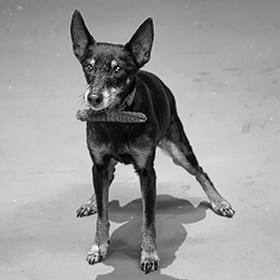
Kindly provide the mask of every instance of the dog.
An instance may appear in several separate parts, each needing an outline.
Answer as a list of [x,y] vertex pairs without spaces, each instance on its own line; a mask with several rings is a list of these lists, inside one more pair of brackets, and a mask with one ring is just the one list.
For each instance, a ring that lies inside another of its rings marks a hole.
[[174,163],[182,167],[197,179],[210,200],[212,209],[217,214],[231,219],[235,212],[229,203],[218,192],[208,176],[199,164],[187,137],[182,124],[178,116],[174,97],[169,88],[154,74],[140,70],[150,59],[154,36],[153,20],[149,17],[143,22],[126,45],[97,42],[90,33],[80,12],[76,9],[72,16],[70,30],[74,54],[80,63],[88,86],[85,95],[85,102],[90,111],[99,114],[113,113],[122,110],[126,112],[140,112],[146,116],[146,120],[141,122],[127,123],[121,123],[117,121],[87,121],[87,145],[93,164],[92,170],[94,191],[94,195],[77,210],[77,216],[82,217],[97,213],[96,235],[91,249],[87,255],[88,264],[94,264],[102,261],[106,256],[109,244],[108,195],[109,187],[114,177],[115,165],[119,162],[126,164],[132,164],[140,179],[141,192],[143,204],[143,221],[141,233],[142,242],[141,247],[140,267],[146,273],[157,270],[159,266],[159,259],[156,246],[156,231],[155,222],[156,200],[156,174],[154,168],[154,162],[157,145],[162,149],[173,159]]

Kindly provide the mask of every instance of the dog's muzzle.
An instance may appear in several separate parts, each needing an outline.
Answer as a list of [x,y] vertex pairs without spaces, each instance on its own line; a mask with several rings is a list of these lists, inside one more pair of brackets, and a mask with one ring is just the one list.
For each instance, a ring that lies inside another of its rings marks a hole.
[[86,104],[92,109],[95,110],[99,111],[97,110],[105,109],[103,108],[107,106],[102,106],[102,102],[104,102],[104,98],[103,94],[98,91],[100,90],[94,90],[91,85],[88,85],[84,95]]
[[[141,112],[136,112],[124,111],[125,107],[131,105],[135,96],[136,89],[134,89],[132,93],[129,94],[123,103],[121,107],[116,110],[109,111],[107,112],[101,111],[94,109],[90,106],[89,105],[90,109],[88,109],[78,110],[77,115],[76,113],[76,118],[81,121],[96,122],[108,122],[131,123],[141,123],[146,122],[147,118],[147,116]],[[88,100],[88,96],[92,96],[89,94],[85,96]],[[94,98],[93,102],[96,102],[95,98]]]

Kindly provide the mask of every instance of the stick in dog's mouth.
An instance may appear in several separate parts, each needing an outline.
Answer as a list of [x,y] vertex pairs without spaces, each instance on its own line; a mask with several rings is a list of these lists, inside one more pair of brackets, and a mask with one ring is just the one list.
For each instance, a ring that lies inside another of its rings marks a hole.
[[86,121],[91,122],[109,122],[130,123],[141,123],[146,122],[147,118],[147,116],[143,113],[139,112],[121,111],[123,110],[105,112],[101,112],[95,111],[91,109],[84,109],[82,110],[78,110],[76,114],[76,118],[82,122]]
[[[147,118],[147,117],[144,113],[138,112],[124,111],[125,106],[128,105],[130,106],[135,95],[136,90],[134,89],[127,97],[124,101],[122,105],[116,110],[111,110],[107,111],[106,108],[104,111],[104,109],[97,111],[91,108],[80,110],[78,110],[76,114],[76,118],[81,121],[98,122],[108,122],[131,123],[141,123],[146,122]],[[115,103],[111,103],[109,107]]]

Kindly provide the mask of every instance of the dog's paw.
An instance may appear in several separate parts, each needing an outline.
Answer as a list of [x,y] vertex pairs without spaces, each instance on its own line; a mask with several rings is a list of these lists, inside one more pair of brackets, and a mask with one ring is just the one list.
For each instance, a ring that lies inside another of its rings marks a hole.
[[76,213],[76,217],[80,217],[80,218],[92,215],[97,213],[97,207],[95,202],[88,201],[90,202],[85,203],[79,208],[77,209]]
[[145,272],[145,274],[148,274],[150,272],[155,271],[158,269],[159,265],[159,261],[160,261],[157,253],[155,249],[155,251],[151,253],[145,252],[145,250],[142,250],[141,253],[141,259],[140,264],[141,270]]
[[98,263],[105,259],[107,254],[107,250],[109,245],[109,241],[108,240],[107,244],[102,245],[98,246],[97,244],[94,244],[91,249],[88,253],[86,258],[87,262],[91,265],[93,265],[96,263]]
[[235,212],[230,204],[230,203],[223,199],[219,200],[217,200],[211,203],[212,208],[215,213],[224,217],[232,218],[235,213]]

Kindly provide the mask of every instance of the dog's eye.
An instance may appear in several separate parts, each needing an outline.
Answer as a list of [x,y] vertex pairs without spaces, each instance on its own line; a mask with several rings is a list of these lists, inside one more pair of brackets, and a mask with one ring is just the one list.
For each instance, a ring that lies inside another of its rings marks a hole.
[[120,74],[123,70],[124,69],[120,66],[118,65],[113,68],[115,69],[113,69],[115,74]]
[[90,64],[88,64],[84,66],[84,69],[89,72],[93,70],[93,66]]

